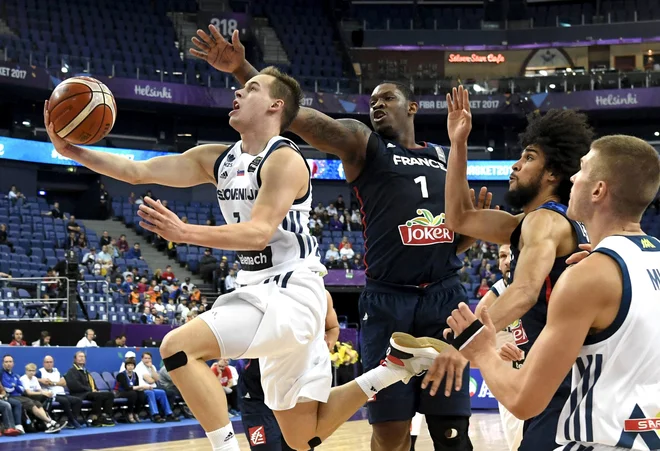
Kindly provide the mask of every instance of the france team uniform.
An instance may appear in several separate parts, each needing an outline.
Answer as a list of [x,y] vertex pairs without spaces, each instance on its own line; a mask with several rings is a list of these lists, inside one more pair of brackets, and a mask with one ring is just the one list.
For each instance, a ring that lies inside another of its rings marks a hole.
[[[322,276],[326,268],[320,263],[316,240],[309,233],[308,224],[312,195],[311,180],[307,194],[295,202],[265,248],[259,251],[240,251],[236,253],[241,265],[236,281],[239,288],[218,298],[211,309],[200,316],[210,327],[217,339],[223,358],[259,358],[265,403],[271,410],[285,410],[293,408],[298,401],[312,400],[326,402],[331,388],[331,372],[329,354],[324,339],[327,303]],[[216,161],[214,171],[217,181],[217,195],[222,213],[228,223],[248,222],[261,184],[261,168],[272,152],[286,145],[301,153],[291,140],[277,136],[269,141],[263,151],[257,155],[243,154],[240,141],[229,148]]]
[[587,337],[571,373],[571,393],[561,412],[556,439],[562,446],[556,450],[590,450],[597,451],[619,449],[660,450],[660,240],[649,236],[610,236],[601,241],[594,251],[610,256],[618,265],[623,277],[623,291],[620,308],[614,322],[607,329]]
[[[350,184],[359,202],[364,222],[366,286],[360,297],[359,310],[361,321],[361,352],[365,372],[375,367],[385,358],[391,335],[394,331],[443,339],[442,334],[447,318],[460,302],[467,302],[467,296],[457,274],[462,265],[456,254],[459,236],[444,226],[444,198],[446,171],[446,156],[443,147],[431,144],[419,149],[407,149],[372,132],[369,140],[366,164],[360,176]],[[380,391],[367,405],[370,423],[410,420],[418,412],[425,414],[430,425],[429,415],[469,417],[471,413],[469,391],[469,369],[465,370],[463,377],[463,389],[448,398],[440,395],[432,397],[420,388],[421,378],[415,378],[407,385],[399,383]],[[467,431],[467,418],[464,425]]]
[[[552,450],[556,448],[555,437],[560,413],[570,394],[570,375],[567,375],[545,410],[537,416],[525,421],[522,441],[519,451],[527,451]],[[569,255],[556,258],[552,268],[540,292],[536,303],[521,319],[517,327],[512,328],[516,344],[528,355],[531,348],[547,322],[547,307],[553,287],[567,266],[566,261]],[[585,244],[589,242],[588,234],[583,224],[569,219],[566,215],[567,206],[556,202],[548,202],[537,208],[550,210],[564,216],[571,225],[575,234],[578,244]],[[515,268],[520,254],[519,243],[524,217],[511,236],[511,249],[512,253],[511,266],[511,279],[515,281]],[[577,246],[574,252],[582,251]]]
[[240,411],[243,425],[251,450],[258,451],[293,451],[285,442],[278,424],[273,413],[264,403],[264,392],[261,385],[261,376],[258,359],[252,359],[246,365],[238,382]]

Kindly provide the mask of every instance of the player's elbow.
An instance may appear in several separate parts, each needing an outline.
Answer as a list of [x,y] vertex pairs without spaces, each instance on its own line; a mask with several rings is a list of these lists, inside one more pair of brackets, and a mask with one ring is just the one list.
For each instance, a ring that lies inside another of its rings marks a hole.
[[253,232],[252,237],[248,245],[246,250],[260,251],[265,249],[268,245],[272,237],[275,232],[276,228],[264,223],[254,221],[251,228]]
[[527,399],[523,399],[518,396],[518,400],[514,402],[514,404],[509,407],[507,407],[510,413],[520,420],[525,421],[535,417],[542,413],[546,406],[542,406],[533,400]]

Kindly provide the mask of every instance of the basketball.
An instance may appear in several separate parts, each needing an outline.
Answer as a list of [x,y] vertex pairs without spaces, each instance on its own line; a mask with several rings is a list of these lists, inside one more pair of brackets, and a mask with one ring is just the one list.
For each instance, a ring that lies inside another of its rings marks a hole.
[[55,88],[50,97],[48,107],[50,119],[58,136],[73,144],[93,144],[105,137],[112,130],[116,116],[116,103],[113,95],[106,85],[91,77],[80,76],[66,79]]

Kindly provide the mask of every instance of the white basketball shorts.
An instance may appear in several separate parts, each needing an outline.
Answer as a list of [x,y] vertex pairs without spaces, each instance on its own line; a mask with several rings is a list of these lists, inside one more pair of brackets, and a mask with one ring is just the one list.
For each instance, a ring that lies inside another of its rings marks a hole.
[[292,272],[268,278],[260,284],[241,287],[218,298],[211,309],[198,316],[210,327],[217,339],[223,358],[259,358],[262,385],[265,396],[265,404],[272,410],[287,410],[293,408],[297,402],[314,401],[327,402],[331,386],[332,378],[329,352],[324,339],[327,301],[322,277],[306,268],[300,268]]

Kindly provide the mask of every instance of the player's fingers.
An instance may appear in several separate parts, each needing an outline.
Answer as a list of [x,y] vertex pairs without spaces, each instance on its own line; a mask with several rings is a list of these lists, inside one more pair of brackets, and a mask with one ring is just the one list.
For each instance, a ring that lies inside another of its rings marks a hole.
[[451,95],[452,94],[448,93],[446,95],[446,100],[447,104],[448,112],[449,113],[453,112],[453,107]]
[[140,226],[146,230],[150,231],[154,233],[159,233],[159,232],[158,228],[144,221],[140,221],[139,224]]
[[583,250],[591,252],[592,250],[592,246],[590,243],[587,243],[583,244],[579,244],[579,248]]
[[458,110],[459,108],[457,90],[457,88],[452,88],[452,94],[453,106],[454,110]]
[[[469,307],[465,302],[461,302],[458,307],[458,311],[459,311],[465,321],[470,324],[477,319],[476,317]],[[482,311],[482,318],[484,313],[487,315],[487,309],[485,306]],[[489,316],[487,320],[490,320]]]
[[577,252],[568,257],[565,264],[570,265],[575,264],[581,261],[590,255],[590,252],[586,251],[580,251],[582,252]]
[[475,190],[471,188],[470,191],[470,196],[472,204],[475,205]]
[[206,52],[210,49],[210,46],[205,42],[201,40],[194,36],[191,39],[192,43],[200,49]]
[[470,106],[469,97],[469,93],[467,89],[464,89],[463,94],[463,107],[465,111],[469,114],[471,113]]
[[207,45],[211,46],[215,43],[212,37],[207,34],[207,33],[200,29],[198,29],[196,33]]
[[491,207],[491,206],[493,195],[491,192],[488,192],[486,196],[486,198],[484,206],[485,209],[490,209]]
[[463,95],[464,89],[463,85],[460,85],[457,90],[457,94],[456,98],[459,109],[462,110],[464,109],[463,102]]
[[505,361],[513,361],[509,354],[504,348],[500,348],[498,351],[498,354],[501,359]]
[[207,61],[208,57],[208,55],[206,52],[202,52],[195,49],[190,48],[189,51],[190,54],[197,58]]
[[431,366],[426,373],[422,381],[421,386],[422,389],[426,389],[429,384],[430,383],[434,380],[436,372],[438,371],[439,360],[440,359],[436,357],[433,362]]
[[483,208],[485,204],[486,199],[488,192],[487,188],[486,187],[482,187],[479,192],[478,200],[478,204],[479,208]]
[[[447,319],[447,323],[448,325],[451,329],[454,335],[454,337],[457,337],[464,329],[464,327],[461,327],[457,321],[454,317],[452,312],[452,316],[448,317]],[[457,310],[453,311],[460,315]]]
[[444,336],[445,340],[450,341],[451,337],[452,338],[453,332],[454,331],[450,328],[445,328],[443,332],[443,338]]
[[240,33],[238,29],[235,29],[232,35],[232,45],[237,49],[243,50],[245,48],[244,47],[240,40]]
[[221,35],[218,29],[214,25],[210,24],[209,24],[208,28],[215,42],[226,42],[225,38]]
[[454,384],[455,370],[453,363],[450,362],[447,366],[445,377],[445,396],[448,397],[451,395],[452,389]]

